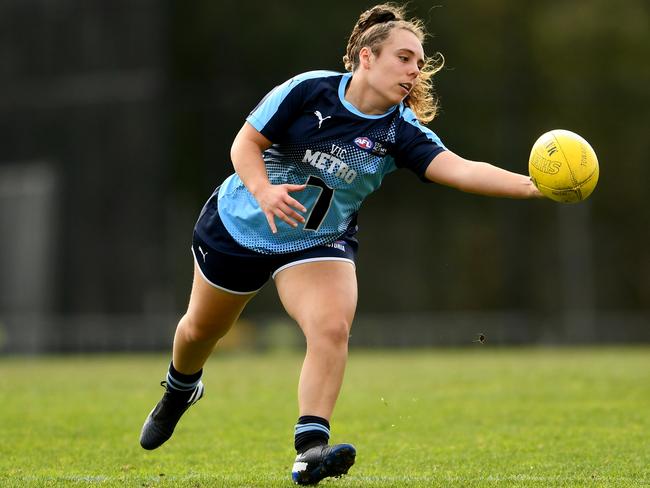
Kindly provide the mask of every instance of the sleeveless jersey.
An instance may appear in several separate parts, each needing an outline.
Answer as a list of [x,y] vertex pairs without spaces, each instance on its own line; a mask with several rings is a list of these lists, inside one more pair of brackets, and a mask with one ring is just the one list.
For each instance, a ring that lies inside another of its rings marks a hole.
[[[237,174],[229,176],[212,196],[218,198],[218,213],[226,229],[241,246],[263,254],[287,253],[331,243],[356,225],[356,215],[364,199],[378,188],[386,175],[400,167],[409,168],[425,181],[424,174],[431,160],[445,148],[439,138],[430,130],[419,123],[411,110],[402,103],[379,115],[363,114],[343,97],[352,74],[326,71],[314,71],[299,75],[274,88],[247,117],[246,121],[274,144],[262,154],[271,184],[308,184],[304,191],[290,193],[307,208],[306,222],[295,228],[276,218],[277,233],[273,234],[262,211]],[[205,223],[196,227],[201,236],[210,243],[210,227]]]

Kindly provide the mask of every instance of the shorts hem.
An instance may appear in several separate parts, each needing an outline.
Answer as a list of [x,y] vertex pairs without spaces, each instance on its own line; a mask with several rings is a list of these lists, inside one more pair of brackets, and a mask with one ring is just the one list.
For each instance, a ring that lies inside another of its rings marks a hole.
[[340,261],[349,262],[352,266],[356,268],[356,265],[353,259],[348,258],[332,257],[320,257],[316,258],[309,258],[290,262],[280,267],[271,274],[273,280],[279,272],[296,265],[305,264],[310,262],[327,261]]

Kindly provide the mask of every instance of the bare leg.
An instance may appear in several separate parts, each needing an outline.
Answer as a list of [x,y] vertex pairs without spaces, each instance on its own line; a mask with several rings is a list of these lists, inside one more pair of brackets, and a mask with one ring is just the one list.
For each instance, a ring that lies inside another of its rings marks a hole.
[[289,315],[299,324],[306,338],[307,348],[298,386],[299,415],[314,415],[330,420],[338,396],[344,375],[347,358],[349,333],[357,304],[357,284],[355,270],[351,263],[336,261],[322,261],[296,265],[285,269],[276,275],[275,280],[280,298]]
[[[195,263],[193,286],[187,312],[180,320],[176,330],[173,349],[173,360],[175,371],[185,375],[193,375],[200,371],[219,339],[224,336],[237,319],[246,304],[254,294],[238,295],[217,289],[205,281]],[[142,447],[149,450],[157,448],[169,439],[184,412],[203,396],[203,385],[196,374],[196,383],[186,384],[187,389],[170,388],[172,377],[168,376],[166,390],[162,398],[146,419],[140,435],[140,443]]]
[[237,295],[223,291],[212,286],[204,280],[195,264],[192,290],[187,312],[180,320],[175,333],[173,348],[173,361],[175,369],[184,374],[193,374],[200,370],[210,355],[218,340],[226,334],[238,318],[245,306],[255,294]]

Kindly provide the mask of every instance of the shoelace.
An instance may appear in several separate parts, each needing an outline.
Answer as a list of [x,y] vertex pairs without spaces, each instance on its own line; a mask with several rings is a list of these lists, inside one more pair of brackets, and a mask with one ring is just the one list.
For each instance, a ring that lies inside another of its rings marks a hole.
[[[190,393],[187,403],[194,403],[195,398],[196,394],[197,396],[198,388],[195,387],[194,389],[186,392],[177,392],[180,393]],[[168,388],[168,384],[166,380],[160,381],[160,385],[165,388],[166,391],[170,391],[170,388]]]

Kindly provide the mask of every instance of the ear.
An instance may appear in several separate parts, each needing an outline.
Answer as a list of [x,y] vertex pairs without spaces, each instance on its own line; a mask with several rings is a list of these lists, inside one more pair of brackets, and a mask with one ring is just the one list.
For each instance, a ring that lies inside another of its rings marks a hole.
[[371,57],[374,55],[369,47],[362,47],[359,53],[359,57],[360,67],[364,68],[365,69],[369,69],[371,60]]

